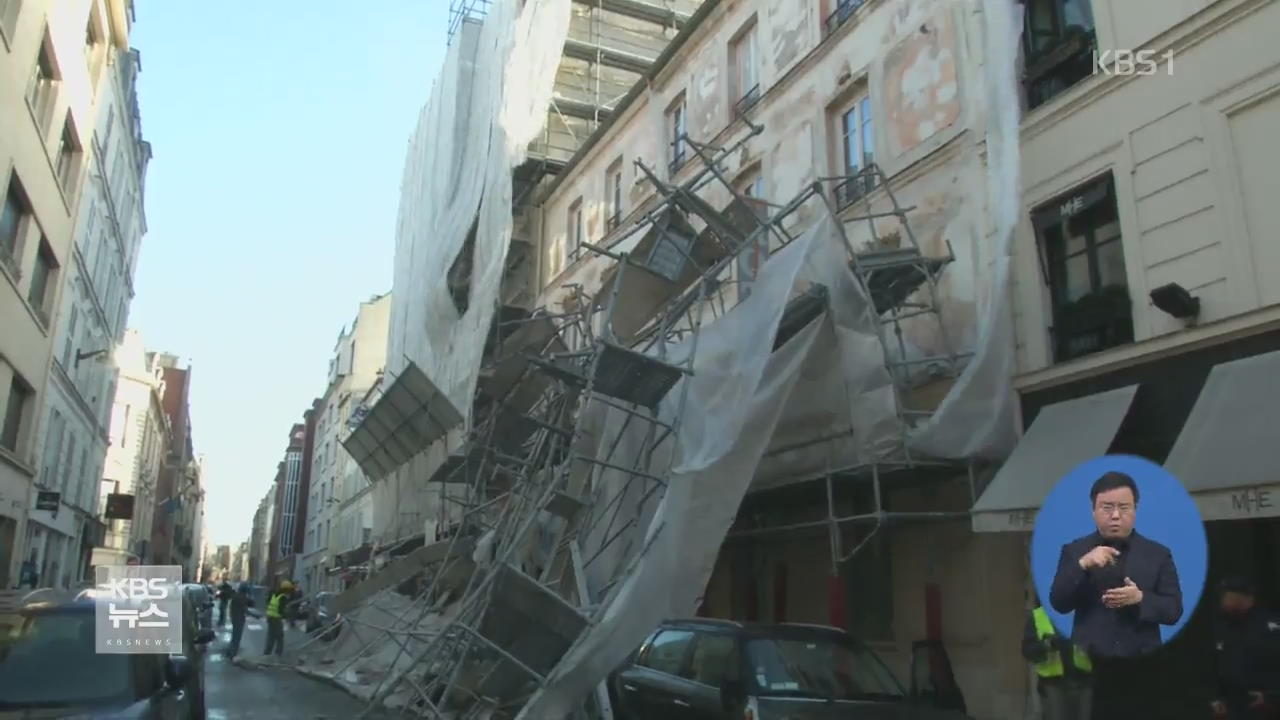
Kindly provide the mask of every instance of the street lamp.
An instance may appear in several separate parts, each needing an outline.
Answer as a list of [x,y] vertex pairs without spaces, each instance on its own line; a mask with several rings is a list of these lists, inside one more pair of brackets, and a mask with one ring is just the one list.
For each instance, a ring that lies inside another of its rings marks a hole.
[[103,364],[107,363],[106,355],[110,351],[107,349],[101,349],[90,351],[79,351],[76,353],[74,365],[77,369],[82,360],[93,358],[103,358],[97,361]]

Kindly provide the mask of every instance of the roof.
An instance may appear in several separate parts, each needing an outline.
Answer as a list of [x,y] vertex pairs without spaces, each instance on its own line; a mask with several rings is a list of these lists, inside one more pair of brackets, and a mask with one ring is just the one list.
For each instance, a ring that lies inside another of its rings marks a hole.
[[691,618],[665,620],[659,627],[681,629],[734,631],[738,634],[761,637],[799,638],[821,636],[838,636],[844,638],[851,638],[847,632],[837,627],[816,624],[794,623],[775,623],[743,622],[730,620],[709,618]]

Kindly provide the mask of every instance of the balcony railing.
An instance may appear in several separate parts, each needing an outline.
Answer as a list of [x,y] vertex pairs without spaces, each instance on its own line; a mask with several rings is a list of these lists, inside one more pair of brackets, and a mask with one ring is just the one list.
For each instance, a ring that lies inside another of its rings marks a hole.
[[1094,58],[1097,45],[1093,30],[1074,27],[1038,52],[1028,54],[1023,75],[1023,81],[1029,109],[1034,109],[1094,73]]
[[620,212],[615,210],[611,215],[606,218],[606,232],[611,232],[617,229],[620,225],[622,217]]
[[686,152],[682,141],[678,147],[674,149],[668,167],[671,175],[676,174],[686,163],[689,159],[689,154]]
[[879,184],[879,172],[875,165],[870,165],[845,178],[834,187],[834,197],[838,211],[843,210],[872,192]]
[[841,0],[836,8],[826,19],[823,26],[823,35],[824,39],[832,34],[837,29],[853,18],[857,11],[865,4],[866,0]]

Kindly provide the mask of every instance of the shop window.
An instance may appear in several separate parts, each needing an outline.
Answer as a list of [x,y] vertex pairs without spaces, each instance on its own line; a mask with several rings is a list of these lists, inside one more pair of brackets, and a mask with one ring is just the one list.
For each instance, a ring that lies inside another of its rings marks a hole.
[[866,541],[847,562],[843,573],[846,590],[848,629],[855,636],[868,641],[885,641],[893,639],[894,603],[890,537],[884,531],[876,532],[869,537],[864,534],[871,529],[865,529],[852,539],[851,549],[860,542]]
[[1028,109],[1035,109],[1092,74],[1096,47],[1095,28],[1090,0],[1024,0],[1025,30],[1023,34],[1024,67],[1023,80]]
[[1032,213],[1043,277],[1048,287],[1051,305],[1051,332],[1054,362],[1062,362],[1133,342],[1134,332],[1124,253],[1113,179],[1109,174],[1039,207]]

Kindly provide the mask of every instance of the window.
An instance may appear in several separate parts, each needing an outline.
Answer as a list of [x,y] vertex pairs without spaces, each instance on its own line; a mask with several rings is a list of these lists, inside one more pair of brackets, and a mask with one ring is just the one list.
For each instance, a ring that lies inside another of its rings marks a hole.
[[6,191],[3,209],[0,213],[0,264],[4,265],[15,278],[20,275],[19,262],[22,252],[22,242],[24,231],[31,216],[30,204],[15,174],[11,175]]
[[870,167],[875,160],[873,116],[869,96],[862,96],[851,103],[839,115],[838,129],[840,136],[840,145],[842,173],[847,179],[836,187],[837,203],[842,208],[865,195],[875,188],[876,179]]
[[567,214],[566,225],[566,265],[576,257],[583,241],[583,201],[580,196],[570,206]]
[[623,181],[623,160],[620,156],[610,166],[606,173],[606,190],[609,199],[608,206],[608,215],[606,223],[606,232],[610,232],[618,228],[622,217]]
[[670,144],[671,150],[669,168],[672,173],[678,171],[686,162],[687,112],[685,96],[683,92],[667,111],[667,123],[671,140]]
[[76,333],[76,328],[78,320],[78,307],[73,299],[71,305],[71,311],[62,358],[63,369],[67,369],[72,367],[72,355]]
[[0,0],[0,29],[6,37],[12,40],[17,20],[21,7],[21,0]]
[[761,94],[761,89],[759,84],[756,22],[753,17],[730,43],[730,59],[733,70],[731,86],[731,101],[734,105],[735,114],[742,115],[759,101]]
[[82,150],[73,119],[68,110],[58,145],[56,158],[56,169],[61,186],[68,196],[74,192],[76,182],[78,178]]
[[720,687],[726,679],[737,679],[737,644],[733,635],[714,633],[700,633],[697,637],[690,664],[689,678],[696,682],[716,688]]
[[99,74],[105,54],[105,36],[98,5],[96,1],[91,7],[86,27],[85,45],[84,49],[87,67],[92,85],[96,88]]
[[51,41],[47,29],[40,46],[27,94],[27,100],[41,133],[47,132],[53,108],[55,94],[60,77],[54,58]]
[[[757,238],[754,246],[741,251],[737,256],[739,302],[749,297],[751,284],[755,279],[760,267],[769,256],[769,233],[762,233]],[[763,200],[764,192],[764,180],[758,168],[740,181],[736,189],[746,198]],[[756,208],[762,217],[768,216],[766,207],[762,204]]]
[[864,5],[867,0],[828,0],[826,7],[830,8],[829,13],[824,20],[823,29],[824,38],[830,35],[838,28],[843,25],[853,17],[858,9]]
[[1051,335],[1055,362],[1061,362],[1132,342],[1134,338],[1131,303],[1128,292],[1126,270],[1113,179],[1108,175],[1038,207],[1031,215],[1043,264],[1042,272],[1048,286],[1052,317]]
[[46,327],[49,326],[49,312],[48,305],[51,303],[58,265],[57,261],[46,239],[42,237],[31,277],[31,281],[28,293],[28,301]]
[[684,661],[694,638],[693,632],[677,630],[665,630],[658,633],[637,664],[655,671],[672,675],[679,675],[684,666]]
[[1029,110],[1040,106],[1093,73],[1095,44],[1094,25],[1090,0],[1025,0],[1024,62],[1023,83]]
[[11,381],[6,406],[3,425],[0,429],[0,446],[12,452],[17,453],[27,415],[28,407],[34,394],[32,389],[19,377],[15,374]]

